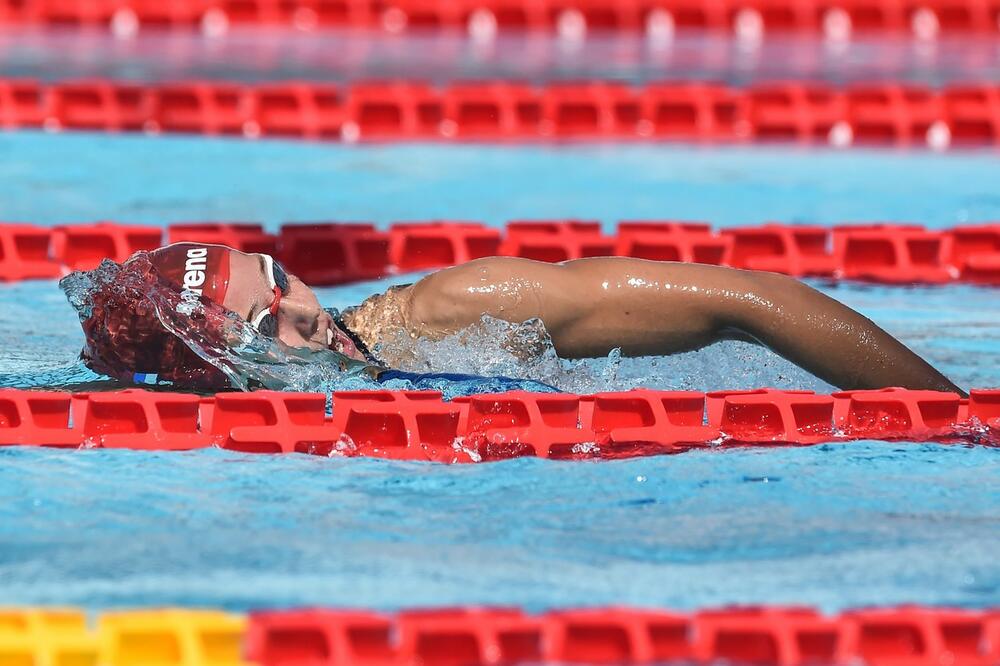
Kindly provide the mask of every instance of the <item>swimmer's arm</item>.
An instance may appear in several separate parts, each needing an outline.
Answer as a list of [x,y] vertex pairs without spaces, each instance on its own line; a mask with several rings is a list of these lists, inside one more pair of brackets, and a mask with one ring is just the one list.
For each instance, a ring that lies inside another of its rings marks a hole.
[[759,342],[831,384],[846,390],[889,386],[962,392],[959,388],[898,341],[857,312],[794,279],[771,273],[744,271],[712,266],[618,258],[598,258],[551,264],[513,258],[489,258],[433,274],[413,286],[409,295],[410,328],[417,334],[436,338],[472,325],[485,314],[512,322],[541,318],[559,354],[566,358],[601,357],[618,346],[626,356],[661,355],[693,350],[723,339],[741,339]]
[[796,279],[774,273],[752,272],[748,274],[749,288],[732,327],[840,389],[871,389],[892,386],[955,392],[965,397],[966,393],[922,358],[866,317]]

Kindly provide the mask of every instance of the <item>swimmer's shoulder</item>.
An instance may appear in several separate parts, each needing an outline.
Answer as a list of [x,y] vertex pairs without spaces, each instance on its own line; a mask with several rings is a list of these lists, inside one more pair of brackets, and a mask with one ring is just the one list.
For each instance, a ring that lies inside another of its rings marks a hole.
[[552,264],[511,257],[490,257],[475,260],[429,274],[415,283],[394,286],[379,294],[374,295],[344,313],[345,322],[367,343],[372,339],[379,339],[392,329],[401,329],[414,336],[434,336],[456,329],[456,323],[479,318],[483,312],[489,311],[497,296],[489,287],[515,277],[531,277],[537,272],[552,271]]
[[400,330],[409,330],[409,304],[412,284],[392,286],[382,293],[372,295],[358,305],[343,310],[344,323],[371,348],[385,338],[387,334]]

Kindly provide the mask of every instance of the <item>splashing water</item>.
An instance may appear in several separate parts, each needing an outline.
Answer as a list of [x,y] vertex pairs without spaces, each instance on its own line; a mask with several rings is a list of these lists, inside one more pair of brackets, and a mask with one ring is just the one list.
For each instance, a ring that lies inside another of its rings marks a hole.
[[414,375],[403,372],[385,373],[385,369],[352,359],[330,349],[315,350],[291,347],[278,340],[263,336],[238,315],[205,298],[191,298],[172,284],[150,276],[151,265],[144,253],[138,253],[122,265],[106,260],[94,271],[72,273],[59,283],[82,322],[93,314],[95,294],[112,291],[141,301],[149,306],[164,329],[181,340],[200,358],[223,372],[233,388],[244,390],[259,388],[292,391],[325,391],[379,389],[416,390],[439,390],[447,397],[514,390],[553,391],[552,387],[528,378],[512,379],[494,376]]
[[697,351],[657,357],[625,358],[617,348],[604,358],[579,360],[559,359],[551,338],[541,321],[536,319],[516,325],[485,315],[478,323],[439,341],[411,337],[403,331],[377,345],[374,353],[394,367],[414,373],[434,372],[446,368],[451,372],[488,376],[508,376],[544,382],[564,391],[578,393],[627,390],[637,387],[676,390],[749,389],[763,387],[831,391],[833,387],[763,347],[745,342],[721,342]]
[[92,299],[94,293],[105,285],[110,285],[121,272],[122,266],[113,261],[105,259],[92,271],[75,271],[66,276],[59,281],[59,285],[70,304],[78,314],[81,320],[91,317],[93,303]]
[[[664,357],[624,358],[616,348],[605,358],[570,361],[558,357],[550,335],[538,318],[517,325],[487,316],[472,326],[438,341],[413,337],[401,331],[376,346],[375,353],[398,372],[382,374],[383,369],[350,359],[335,351],[294,348],[260,334],[241,317],[206,299],[190,299],[172,285],[146,278],[135,292],[152,306],[160,323],[204,360],[223,371],[233,387],[244,390],[256,388],[295,391],[328,391],[376,389],[429,389],[441,391],[446,397],[511,390],[562,391],[585,393],[626,390],[638,387],[681,390],[708,390],[721,386],[738,389],[766,386],[827,391],[831,387],[762,347],[740,342],[719,343],[703,350]],[[149,262],[140,253],[121,266],[107,259],[94,271],[73,273],[59,283],[82,320],[91,315],[93,295],[99,290],[137,288],[130,280],[137,266],[148,272]]]
[[[332,350],[314,350],[290,347],[277,340],[261,335],[246,321],[217,303],[181,290],[178,286],[159,277],[145,253],[138,253],[121,265],[107,259],[94,271],[75,272],[60,281],[60,286],[83,322],[94,313],[95,298],[111,295],[121,298],[109,301],[118,306],[136,304],[128,310],[119,310],[126,318],[136,311],[154,315],[163,329],[177,337],[200,358],[222,371],[233,387],[244,390],[258,387],[276,389],[303,390],[372,372],[372,368]],[[103,323],[110,321],[112,326],[121,325],[115,316],[109,316]]]
[[[383,373],[384,368],[365,364],[328,349],[317,350],[291,347],[278,340],[261,335],[237,315],[228,312],[231,331],[229,344],[220,344],[189,325],[175,309],[166,307],[156,310],[166,326],[204,358],[215,364],[221,363],[234,385],[244,390],[259,387],[277,390],[323,392],[351,390],[438,390],[448,399],[459,396],[519,390],[549,392],[555,390],[541,380],[515,375],[511,378],[487,373],[470,373],[466,376],[458,376],[445,364],[438,368],[411,375],[400,373]],[[450,374],[436,375],[446,369]]]

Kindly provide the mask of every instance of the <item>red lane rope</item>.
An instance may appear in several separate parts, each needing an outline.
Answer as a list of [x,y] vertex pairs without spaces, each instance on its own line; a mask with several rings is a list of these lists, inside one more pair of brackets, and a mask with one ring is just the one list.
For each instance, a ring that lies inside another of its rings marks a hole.
[[319,609],[257,612],[250,615],[246,638],[248,659],[266,666],[297,664],[355,666],[384,663],[432,666],[515,664],[727,663],[796,666],[803,664],[850,664],[926,666],[984,666],[1000,663],[1000,612],[910,606],[849,611],[838,615],[823,615],[805,607],[725,608],[688,613],[620,608],[561,610],[532,616],[515,609],[469,608],[409,611],[390,614],[362,611]]
[[169,225],[165,234],[160,228],[106,223],[48,228],[0,222],[0,280],[11,281],[57,277],[68,271],[94,268],[104,257],[124,262],[133,252],[180,241],[224,244],[243,251],[268,253],[280,259],[289,270],[311,285],[328,285],[383,277],[391,274],[445,267],[488,256],[512,256],[555,262],[594,256],[622,256],[656,260],[696,262],[779,272],[800,277],[870,281],[889,284],[940,284],[958,282],[1000,286],[1000,223],[961,226],[945,230],[928,230],[916,225],[855,225],[830,227],[771,224],[713,230],[705,223],[659,220],[620,222],[614,235],[605,235],[597,221],[562,220],[510,221],[503,231],[473,222],[440,221],[396,224],[384,232],[367,223],[287,224],[275,235],[252,223],[189,223]]
[[695,449],[753,446],[796,446],[861,439],[932,441],[1000,446],[1000,389],[972,391],[967,401],[952,393],[896,389],[842,392],[830,395],[774,390],[699,392],[639,390],[589,395],[518,392],[472,396],[445,402],[437,392],[379,391],[334,392],[331,416],[326,413],[327,394],[274,392],[224,393],[208,397],[130,389],[116,392],[72,394],[62,392],[0,389],[0,445],[157,450],[187,450],[212,447],[251,453],[302,453],[331,456],[359,456],[452,463],[491,461],[527,456],[558,459],[616,458],[684,452]]
[[112,131],[181,132],[210,135],[285,136],[352,141],[553,141],[576,140],[627,141],[689,141],[723,143],[778,141],[846,147],[854,144],[931,147],[1000,145],[1000,84],[954,85],[935,90],[915,85],[892,83],[836,87],[819,83],[777,83],[738,88],[695,82],[652,83],[638,88],[615,82],[554,83],[538,87],[515,82],[456,83],[440,89],[416,82],[362,82],[341,87],[316,83],[241,85],[230,83],[192,82],[159,85],[104,81],[77,81],[52,84],[0,79],[0,128],[44,128]]
[[89,27],[108,26],[120,34],[132,34],[140,27],[159,29],[199,27],[208,34],[218,35],[231,25],[282,26],[305,30],[327,27],[381,29],[394,33],[409,29],[463,29],[475,36],[490,36],[499,31],[547,30],[577,38],[588,30],[648,33],[652,37],[662,37],[684,29],[732,31],[741,36],[758,36],[762,31],[819,33],[843,40],[853,32],[910,33],[924,39],[951,34],[997,34],[1000,4],[993,0],[913,0],[899,3],[889,0],[390,0],[93,0],[1,0],[0,24],[72,25]]

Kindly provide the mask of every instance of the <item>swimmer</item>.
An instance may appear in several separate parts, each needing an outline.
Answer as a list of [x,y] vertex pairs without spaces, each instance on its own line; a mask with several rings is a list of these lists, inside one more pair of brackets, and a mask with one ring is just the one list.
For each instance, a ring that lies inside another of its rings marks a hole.
[[720,340],[743,340],[763,345],[829,383],[844,390],[898,387],[966,393],[912,351],[861,314],[799,281],[780,274],[703,265],[613,257],[583,259],[553,264],[518,258],[484,258],[433,273],[413,284],[390,288],[341,313],[322,308],[314,292],[267,254],[248,254],[217,245],[179,243],[131,257],[111,281],[90,294],[91,301],[79,309],[87,341],[81,358],[94,370],[134,384],[169,383],[176,387],[225,388],[228,384],[203,347],[200,355],[163,324],[164,303],[147,302],[152,279],[173,294],[172,309],[191,319],[181,319],[187,326],[225,329],[226,320],[206,315],[205,305],[242,320],[263,336],[275,338],[291,348],[334,351],[345,359],[345,367],[366,367],[377,377],[393,360],[374,357],[380,340],[403,333],[413,338],[439,339],[478,323],[485,315],[514,324],[536,319],[543,323],[560,358],[602,357],[618,347],[625,356],[666,355],[699,349]]

